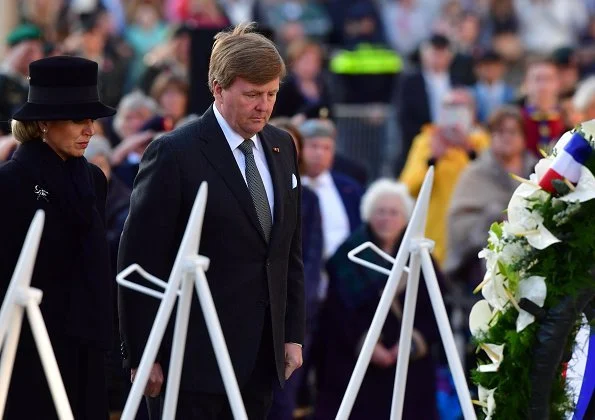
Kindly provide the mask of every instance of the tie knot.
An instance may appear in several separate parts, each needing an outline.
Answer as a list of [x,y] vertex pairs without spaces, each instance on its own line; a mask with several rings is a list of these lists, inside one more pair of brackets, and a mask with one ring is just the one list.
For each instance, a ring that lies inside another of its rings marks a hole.
[[253,149],[254,145],[253,141],[249,139],[246,139],[239,145],[239,149],[246,155],[253,154]]

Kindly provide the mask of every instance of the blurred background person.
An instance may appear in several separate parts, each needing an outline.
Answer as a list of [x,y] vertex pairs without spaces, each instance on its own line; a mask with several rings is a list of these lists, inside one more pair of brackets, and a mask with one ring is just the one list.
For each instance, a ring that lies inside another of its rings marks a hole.
[[561,47],[555,50],[552,54],[552,60],[556,63],[558,70],[559,86],[559,95],[563,96],[574,91],[580,79],[580,70],[578,60],[575,52],[573,48],[567,46],[565,47]]
[[398,52],[403,56],[409,58],[418,49],[420,44],[425,41],[430,37],[432,28],[432,22],[434,18],[432,11],[424,7],[423,2],[416,0],[388,0],[380,2],[380,14],[383,19],[384,27],[388,43]]
[[289,73],[284,80],[278,93],[273,115],[289,117],[298,125],[306,119],[324,117],[328,117],[332,108],[330,90],[323,71],[323,51],[320,45],[311,41],[300,40],[292,43],[288,47],[286,60],[288,65]]
[[424,125],[436,121],[441,104],[446,95],[456,83],[449,72],[453,56],[450,41],[444,35],[434,35],[421,46],[421,68],[417,71],[403,75],[400,85],[400,91],[398,103],[400,129],[401,133],[401,145],[400,156],[397,162],[396,174],[399,174],[402,169],[413,140],[420,132]]
[[[318,385],[315,419],[327,420],[335,418],[387,280],[387,276],[353,263],[346,257],[349,251],[367,241],[371,241],[385,252],[393,256],[397,253],[413,207],[413,201],[404,185],[391,180],[382,179],[372,183],[362,199],[361,212],[364,222],[337,250],[327,264],[329,276],[329,290],[326,304],[321,317],[322,355]],[[411,353],[406,355],[399,354],[398,345],[406,282],[402,280],[381,333],[379,342],[375,345],[371,360],[349,419],[381,419],[390,417],[396,362],[399,357],[409,357],[409,367],[403,414],[403,419],[437,419],[435,371],[430,349],[438,339],[438,332],[432,312],[427,291],[421,278],[415,315]],[[366,250],[360,256],[370,262],[389,268],[390,264],[373,252]]]
[[149,95],[156,78],[163,73],[176,74],[183,77],[188,77],[190,69],[191,27],[185,24],[180,24],[173,29],[168,41],[162,45],[152,49],[144,58],[145,71],[138,82],[138,86],[145,94]]
[[189,84],[186,76],[172,73],[163,73],[156,78],[151,89],[151,97],[158,105],[158,114],[145,123],[140,130],[145,130],[149,129],[158,132],[167,132],[173,130],[187,114],[189,89]]
[[28,88],[28,80],[27,80],[30,63],[39,59],[43,58],[44,54],[42,32],[38,27],[32,24],[23,24],[18,26],[8,34],[6,41],[7,51],[0,65],[0,134],[6,134],[10,133],[9,120],[17,109],[27,100]]
[[482,279],[485,272],[485,262],[476,255],[486,245],[486,235],[492,223],[506,220],[505,210],[512,195],[519,184],[508,175],[514,174],[527,179],[533,171],[537,160],[526,148],[521,114],[517,108],[510,106],[497,109],[490,117],[488,126],[491,139],[490,147],[463,170],[453,192],[448,215],[448,256],[443,269],[452,280],[464,286],[470,296],[473,289]]
[[304,141],[301,156],[303,167],[302,184],[312,189],[317,195],[320,205],[322,220],[324,255],[325,260],[334,254],[337,248],[361,222],[360,215],[360,202],[362,194],[362,189],[356,181],[346,175],[331,170],[335,153],[335,147],[336,129],[330,120],[308,120],[298,127]]
[[111,155],[111,163],[113,171],[123,183],[131,189],[139,167],[140,160],[144,151],[155,135],[155,131],[150,129],[142,129],[152,118],[158,115],[158,104],[152,99],[138,91],[129,94],[123,98],[118,107],[118,113],[113,121],[113,131],[120,140],[116,145]]
[[585,28],[588,22],[588,14],[583,0],[514,0],[515,10],[518,17],[520,34],[526,51],[533,54],[551,54],[555,49],[576,43],[579,35]]
[[488,117],[497,109],[503,105],[512,103],[515,99],[515,93],[513,87],[508,84],[503,78],[507,69],[506,64],[500,55],[496,52],[492,50],[482,53],[476,60],[475,70],[478,80],[473,89],[476,107],[477,119],[479,123],[483,124],[487,123]]
[[525,136],[527,147],[535,156],[541,156],[540,149],[548,151],[551,144],[563,133],[564,125],[559,104],[560,82],[557,64],[551,58],[536,57],[530,59],[527,64],[524,85],[526,95],[521,112],[523,117]]
[[134,55],[130,64],[127,81],[127,90],[132,89],[138,82],[143,74],[146,70],[145,56],[156,47],[167,42],[169,29],[162,17],[158,5],[145,1],[135,1],[133,7],[131,7],[129,20],[132,22],[126,27],[124,34],[124,38],[133,50]]
[[455,185],[460,175],[470,162],[489,145],[489,138],[485,132],[477,126],[474,117],[475,113],[472,94],[466,89],[462,88],[454,89],[446,95],[442,104],[436,124],[424,127],[414,141],[410,151],[400,179],[409,189],[410,194],[415,198],[419,194],[426,172],[430,166],[435,166],[435,177],[428,210],[428,223],[426,229],[426,237],[436,242],[433,254],[440,265],[445,261],[447,253],[447,212]]

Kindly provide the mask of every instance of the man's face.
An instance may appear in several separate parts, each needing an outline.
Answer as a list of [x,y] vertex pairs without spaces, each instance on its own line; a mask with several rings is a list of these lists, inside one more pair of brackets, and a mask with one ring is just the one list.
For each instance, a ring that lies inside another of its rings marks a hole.
[[447,48],[437,48],[431,45],[423,48],[422,55],[423,66],[427,70],[438,73],[448,72],[451,63],[452,55],[451,51]]
[[550,102],[557,98],[559,91],[559,80],[557,68],[553,64],[545,63],[540,63],[532,66],[528,69],[526,77],[526,88],[528,97],[533,105],[537,105],[542,102]]
[[234,81],[226,90],[216,81],[212,84],[216,103],[220,112],[229,124],[233,130],[245,138],[250,138],[255,134],[261,131],[267,123],[271,115],[275,103],[280,81],[278,77],[271,81],[263,85],[257,85],[249,82],[242,78],[238,77]]
[[301,154],[301,158],[304,166],[304,170],[306,175],[314,178],[326,171],[331,169],[335,151],[335,144],[334,139],[327,137],[315,137],[313,138],[305,139]]
[[477,73],[479,78],[483,81],[489,83],[493,83],[498,81],[502,79],[506,71],[506,67],[504,63],[499,61],[490,62],[480,63],[476,68]]

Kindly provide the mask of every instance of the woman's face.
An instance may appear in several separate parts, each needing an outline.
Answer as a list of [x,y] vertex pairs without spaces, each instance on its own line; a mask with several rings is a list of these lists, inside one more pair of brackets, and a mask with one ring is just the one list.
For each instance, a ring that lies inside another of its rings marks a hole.
[[523,131],[515,118],[509,117],[503,119],[499,126],[492,134],[492,150],[496,156],[505,159],[517,156],[523,153],[525,149],[525,143]]
[[407,224],[406,212],[402,201],[398,196],[392,195],[385,195],[377,198],[369,218],[369,225],[376,236],[385,244],[391,244],[396,242]]
[[175,122],[185,116],[186,112],[187,102],[187,98],[186,94],[176,87],[170,86],[162,93],[159,99],[159,103],[163,110],[166,116],[173,118]]
[[293,64],[293,70],[296,75],[302,79],[311,80],[315,78],[320,74],[322,65],[322,60],[320,55],[316,48],[308,48]]
[[91,137],[95,134],[94,124],[94,120],[90,119],[85,119],[78,121],[49,121],[40,123],[44,140],[63,160],[74,157],[82,157],[86,149]]

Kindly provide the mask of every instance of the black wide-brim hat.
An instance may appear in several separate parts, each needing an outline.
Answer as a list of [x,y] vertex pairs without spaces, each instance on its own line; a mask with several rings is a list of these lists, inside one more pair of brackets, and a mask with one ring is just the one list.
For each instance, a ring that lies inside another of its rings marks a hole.
[[107,106],[100,101],[97,84],[98,72],[98,63],[80,57],[60,56],[54,56],[32,62],[29,67],[29,90],[27,102],[13,115],[13,119],[20,121],[73,120],[94,119],[111,116],[117,113],[115,109]]

